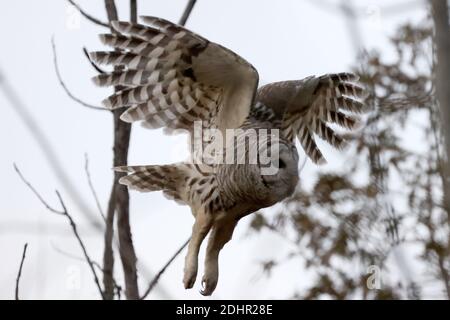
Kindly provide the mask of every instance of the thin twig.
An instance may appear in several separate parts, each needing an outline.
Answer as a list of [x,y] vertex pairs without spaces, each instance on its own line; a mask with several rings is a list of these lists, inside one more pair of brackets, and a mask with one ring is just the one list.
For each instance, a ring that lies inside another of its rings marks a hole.
[[59,192],[56,189],[56,193],[62,207],[65,215],[68,219],[72,228],[73,232],[77,239],[81,248],[82,248],[83,253],[88,264],[94,277],[94,280],[99,291],[103,299],[103,292],[99,282],[98,276],[97,275],[92,261],[87,252],[87,250],[78,232],[76,224],[71,216],[68,212],[65,204]]
[[74,6],[80,13],[82,15],[88,20],[94,23],[95,24],[105,27],[109,27],[109,24],[100,20],[97,18],[96,18],[82,9],[79,5],[72,0],[67,0],[70,4]]
[[93,185],[89,169],[89,159],[87,154],[85,154],[85,170],[89,186],[90,189],[95,201],[100,214],[102,217],[105,222],[106,220],[106,219],[100,203],[95,189]]
[[31,135],[35,140],[48,162],[50,167],[65,189],[70,195],[72,199],[91,224],[93,226],[98,230],[101,230],[102,224],[100,223],[84,200],[82,196],[71,180],[63,166],[56,152],[45,133],[36,120],[29,111],[27,107],[23,102],[20,95],[18,93],[9,82],[5,75],[3,75],[0,68],[0,88],[3,92],[13,111],[16,112],[20,119],[24,124],[26,128],[30,131]]
[[[51,241],[51,246],[52,246],[54,250],[62,255],[75,260],[81,261],[85,261],[85,259],[72,253],[66,251],[60,248],[55,244]],[[113,279],[113,284],[117,292],[116,293],[118,296],[119,301],[120,299],[121,292],[123,288],[119,285],[118,285],[115,279]],[[104,271],[101,265],[97,262],[93,260],[92,259],[92,264],[99,270],[103,273],[104,273]]]
[[193,9],[196,2],[196,0],[189,0],[183,13],[183,14],[178,23],[179,25],[184,26],[186,23]]
[[84,54],[92,66],[97,72],[101,73],[102,74],[107,72],[105,71],[98,66],[91,58],[89,55],[88,51],[87,51],[86,47],[82,47],[84,48],[82,49]]
[[190,240],[190,238],[189,237],[182,245],[174,254],[163,267],[155,276],[150,283],[147,289],[143,295],[140,299],[142,300],[146,298],[150,292],[151,292],[158,282],[161,276],[175,259],[182,251],[188,244]]
[[61,85],[66,93],[69,97],[83,106],[91,109],[104,111],[108,109],[87,103],[78,98],[73,94],[71,92],[68,88],[65,83],[62,79],[59,68],[57,59],[56,48],[54,38],[53,36],[51,40],[53,55],[53,60],[56,73],[58,79]]
[[22,180],[35,195],[44,206],[50,211],[56,214],[63,215],[64,215],[64,212],[55,209],[48,204],[37,191],[25,178],[20,171],[15,163],[13,165],[15,170],[19,176]]
[[27,181],[15,164],[14,167],[20,178],[37,197],[44,205],[48,210],[52,212],[57,214],[66,216],[69,221],[70,225],[75,236],[76,237],[83,252],[85,259],[89,266],[93,275],[95,283],[102,298],[105,298],[101,287],[99,281],[97,274],[95,270],[94,265],[80,236],[77,229],[77,226],[71,215],[70,215],[64,202],[59,192],[56,189],[56,193],[60,203],[62,210],[58,210],[49,205],[31,184],[31,183]]
[[28,248],[28,243],[25,243],[23,250],[22,256],[18,272],[16,279],[15,296],[15,300],[19,300],[19,286],[22,270],[24,262],[26,256],[27,246]]
[[[50,246],[58,253],[68,258],[79,261],[85,261],[85,259],[84,258],[73,253],[71,253],[59,247],[52,241],[50,241]],[[92,261],[95,267],[98,263],[96,261]]]
[[[81,261],[85,261],[85,258],[82,257],[64,250],[57,246],[55,243],[51,242],[50,243],[51,247],[58,253],[64,256],[74,260]],[[92,259],[92,264],[96,267],[101,271],[102,271],[102,269],[101,265],[97,262],[93,260]]]
[[[137,262],[137,267],[140,272],[140,275],[142,279],[143,279],[145,283],[150,283],[153,279],[156,272],[154,272],[146,265],[142,263],[142,259]],[[161,283],[153,289],[156,292],[161,299],[167,300],[174,299],[162,283]]]

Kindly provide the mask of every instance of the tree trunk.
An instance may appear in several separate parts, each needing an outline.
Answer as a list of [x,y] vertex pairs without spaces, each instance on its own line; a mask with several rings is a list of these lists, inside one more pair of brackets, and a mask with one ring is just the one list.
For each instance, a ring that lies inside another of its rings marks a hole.
[[[110,198],[110,204],[115,209],[108,210],[107,223],[107,230],[105,234],[105,252],[104,261],[112,263],[111,270],[106,270],[112,274],[113,270],[112,241],[114,212],[117,213],[117,226],[119,242],[119,251],[123,268],[125,281],[125,294],[127,299],[139,299],[139,295],[136,264],[137,260],[133,244],[132,239],[129,217],[129,196],[128,189],[124,186],[118,184],[118,180],[125,174],[118,172],[114,172],[114,183]],[[113,110],[114,126],[114,144],[113,151],[114,155],[113,166],[120,166],[127,165],[128,153],[131,130],[131,125],[120,120],[120,115],[122,110]],[[105,6],[107,13],[109,22],[113,21],[118,19],[117,9],[114,0],[105,0]],[[136,0],[130,0],[130,5],[131,21],[136,23],[137,17],[137,4]],[[120,91],[122,88],[116,86],[115,91]],[[111,27],[111,33],[115,31]]]
[[446,0],[432,0],[432,14],[435,26],[435,35],[437,62],[436,68],[435,85],[437,97],[442,117],[442,130],[444,135],[445,147],[447,158],[444,169],[445,177],[443,177],[444,197],[444,206],[450,217],[450,192],[449,188],[450,166],[448,159],[450,154],[450,91],[448,87],[450,80],[450,33],[448,7]]

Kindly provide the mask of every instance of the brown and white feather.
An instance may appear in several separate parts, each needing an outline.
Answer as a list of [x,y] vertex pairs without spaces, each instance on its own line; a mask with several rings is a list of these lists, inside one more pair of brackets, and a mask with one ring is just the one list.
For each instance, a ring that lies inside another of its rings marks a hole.
[[315,163],[324,163],[326,160],[316,144],[314,136],[316,135],[336,148],[342,148],[345,143],[343,139],[329,124],[335,124],[350,131],[356,129],[358,125],[358,114],[368,111],[362,100],[365,95],[364,89],[357,84],[358,77],[351,73],[339,73],[337,74],[328,74],[318,77],[309,77],[302,80],[287,81],[271,83],[262,87],[258,90],[257,101],[272,108],[275,112],[284,114],[281,128],[285,136],[291,140],[297,137],[305,152]]
[[91,59],[97,63],[126,67],[122,70],[96,76],[93,80],[98,86],[113,86],[120,85],[128,87],[104,100],[103,105],[109,109],[128,108],[121,117],[128,122],[142,121],[144,126],[150,128],[164,127],[170,131],[181,129],[192,130],[194,121],[203,120],[207,125],[221,129],[239,127],[247,117],[250,111],[256,91],[258,80],[258,73],[249,63],[231,51],[200,36],[182,27],[160,18],[152,17],[140,17],[146,25],[115,21],[111,24],[118,33],[101,35],[101,42],[119,51],[109,52],[91,52]]

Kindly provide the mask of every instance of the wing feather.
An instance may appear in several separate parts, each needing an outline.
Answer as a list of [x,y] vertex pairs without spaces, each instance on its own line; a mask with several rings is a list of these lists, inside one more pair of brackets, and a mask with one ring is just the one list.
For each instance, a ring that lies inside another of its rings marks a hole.
[[111,24],[118,34],[104,34],[100,36],[102,42],[116,50],[109,52],[93,52],[89,55],[95,63],[116,66],[122,66],[122,70],[98,75],[92,79],[98,86],[126,86],[124,90],[115,93],[103,101],[104,107],[111,109],[127,107],[121,118],[128,122],[142,121],[144,126],[150,128],[164,127],[170,131],[181,129],[192,130],[194,121],[201,120],[206,121],[208,126],[214,126],[222,130],[239,127],[248,116],[256,92],[258,77],[256,70],[246,61],[233,52],[167,20],[154,17],[140,17],[146,25],[115,21]]
[[293,139],[296,135],[306,153],[315,163],[325,163],[325,159],[316,144],[314,138],[314,134],[333,146],[340,149],[344,147],[345,141],[327,123],[336,125],[349,130],[354,130],[358,127],[359,121],[358,115],[367,112],[368,108],[363,102],[366,93],[363,87],[357,84],[358,76],[351,73],[339,73],[335,74],[328,74],[318,77],[309,77],[302,80],[271,83],[260,88],[257,94],[257,100],[273,109],[275,113],[283,114],[282,130],[288,139]]

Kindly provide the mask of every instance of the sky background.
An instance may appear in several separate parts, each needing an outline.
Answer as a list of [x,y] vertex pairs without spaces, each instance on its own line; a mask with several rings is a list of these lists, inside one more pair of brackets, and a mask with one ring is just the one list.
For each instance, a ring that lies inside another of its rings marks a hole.
[[[22,299],[94,299],[99,297],[86,263],[73,258],[83,256],[65,218],[48,212],[22,182],[13,169],[13,162],[49,203],[58,207],[55,189],[60,190],[70,212],[78,224],[92,259],[101,261],[103,247],[102,234],[91,227],[85,213],[99,216],[93,197],[89,190],[84,167],[87,153],[92,180],[104,210],[112,183],[112,116],[108,112],[86,109],[67,97],[59,83],[54,70],[51,45],[52,35],[55,40],[61,74],[67,85],[76,96],[89,103],[98,105],[109,94],[108,90],[95,87],[89,79],[96,74],[82,53],[83,45],[90,50],[105,49],[96,36],[106,30],[80,17],[65,0],[17,0],[0,4],[0,31],[2,42],[0,57],[0,72],[17,93],[27,111],[42,129],[64,170],[74,187],[88,205],[91,213],[80,207],[70,195],[61,178],[55,171],[21,118],[1,91],[0,98],[2,117],[0,128],[0,167],[3,182],[0,186],[0,248],[2,255],[0,274],[0,299],[13,299],[16,275],[24,242],[29,243],[20,289]],[[333,72],[349,71],[356,63],[355,32],[360,34],[361,45],[368,50],[377,49],[387,58],[393,55],[387,37],[393,35],[398,25],[407,21],[418,22],[427,14],[425,1],[353,1],[358,15],[357,24],[349,26],[340,9],[341,1],[295,0],[270,1],[262,0],[198,0],[186,27],[238,53],[255,66],[259,73],[261,84]],[[248,235],[248,217],[241,221],[232,240],[221,253],[219,285],[211,299],[244,299],[288,298],[312,283],[298,259],[277,268],[270,279],[263,277],[259,263],[264,260],[282,258],[292,247],[279,236],[266,232]],[[190,235],[193,219],[188,208],[167,200],[160,193],[142,194],[131,192],[131,222],[135,247],[140,264],[139,271],[140,286],[143,290],[154,272],[158,270]],[[186,138],[182,136],[164,136],[161,131],[150,131],[137,126],[132,129],[129,164],[162,164],[183,160],[187,154]],[[181,285],[184,251],[168,269],[149,298],[199,299],[199,278],[193,290],[186,291]],[[138,14],[158,16],[173,21],[179,21],[187,0],[140,0]],[[106,22],[103,0],[77,1],[88,12]],[[322,170],[332,170],[344,164],[337,153],[326,148],[325,154],[330,164]],[[308,162],[301,175],[302,183],[312,184],[314,166]],[[128,0],[116,0],[120,18],[129,19]],[[122,282],[120,263],[116,258],[116,278]],[[203,250],[200,256],[199,277],[202,273]],[[270,216],[274,208],[264,212]]]

